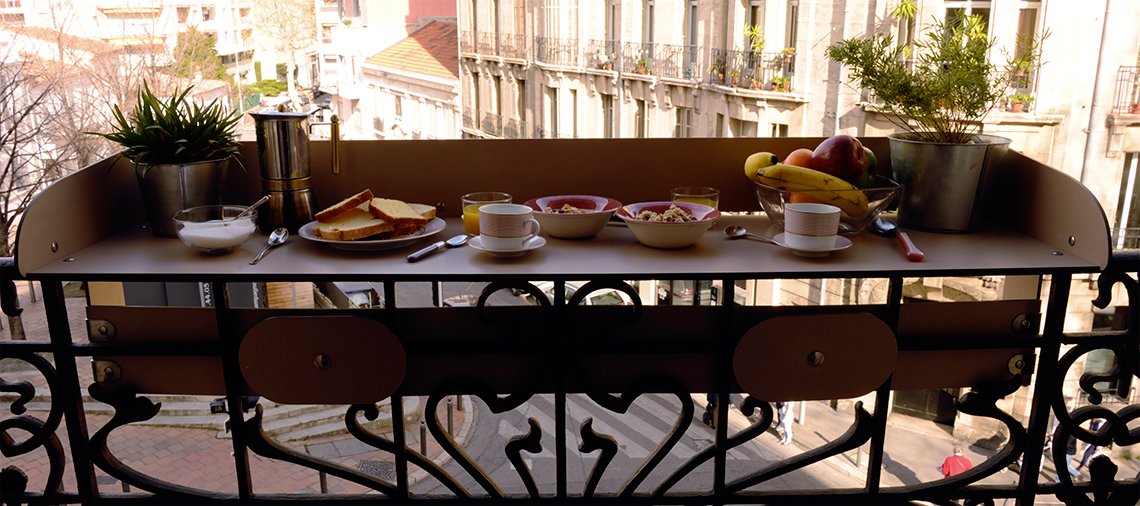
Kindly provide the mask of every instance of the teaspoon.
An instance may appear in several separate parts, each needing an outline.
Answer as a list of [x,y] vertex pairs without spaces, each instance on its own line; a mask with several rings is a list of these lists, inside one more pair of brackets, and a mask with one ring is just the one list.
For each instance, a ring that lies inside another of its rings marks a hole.
[[777,244],[775,241],[767,237],[757,234],[748,232],[743,226],[731,225],[726,227],[724,231],[725,235],[730,239],[749,238],[772,244]]
[[253,265],[257,264],[270,249],[285,243],[289,234],[288,229],[282,227],[274,230],[269,237],[267,243],[259,253],[249,264]]

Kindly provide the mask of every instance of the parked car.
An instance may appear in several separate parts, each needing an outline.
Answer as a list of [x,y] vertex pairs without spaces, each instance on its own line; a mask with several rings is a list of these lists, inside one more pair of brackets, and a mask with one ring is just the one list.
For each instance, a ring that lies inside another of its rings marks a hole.
[[[582,303],[586,305],[633,305],[634,303],[630,296],[624,292],[610,288],[604,288],[590,293]],[[541,281],[532,283],[553,302],[554,281]],[[585,283],[578,281],[567,281],[565,285],[565,297],[568,302],[573,296]],[[513,288],[512,293],[532,304],[538,304],[530,294]]]

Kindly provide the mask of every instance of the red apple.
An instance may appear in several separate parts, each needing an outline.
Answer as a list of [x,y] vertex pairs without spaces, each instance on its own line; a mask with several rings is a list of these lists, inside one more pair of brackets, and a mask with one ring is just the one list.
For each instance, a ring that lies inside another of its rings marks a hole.
[[783,163],[790,165],[807,168],[811,168],[811,162],[813,154],[812,150],[805,148],[800,148],[793,151],[784,159]]
[[864,148],[859,140],[852,136],[840,134],[830,137],[821,142],[813,152],[810,168],[836,176],[849,182],[857,181],[866,171],[868,162]]

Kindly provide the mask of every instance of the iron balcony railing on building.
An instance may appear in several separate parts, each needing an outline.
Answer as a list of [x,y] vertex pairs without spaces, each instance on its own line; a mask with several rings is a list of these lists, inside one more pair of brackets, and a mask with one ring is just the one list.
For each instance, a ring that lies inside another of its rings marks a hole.
[[620,46],[617,40],[601,40],[595,39],[589,41],[587,44],[585,65],[590,68],[602,70],[615,70],[619,60]]
[[708,69],[708,82],[751,89],[789,92],[795,89],[794,80],[796,54],[781,52],[771,53],[758,53],[747,51],[713,49],[711,55],[712,63]]
[[499,33],[499,57],[524,60],[527,58],[527,40],[526,35],[510,33]]
[[498,35],[494,32],[484,32],[478,32],[477,43],[477,48],[479,54],[486,55],[498,55]]
[[509,139],[523,139],[534,138],[533,134],[533,130],[527,121],[512,118],[506,121],[503,131],[503,137]]
[[1140,114],[1140,66],[1121,66],[1118,70],[1116,81],[1115,96],[1112,110],[1112,114]]
[[502,137],[502,118],[500,114],[486,112],[482,114],[481,129],[484,133],[497,137]]
[[567,66],[575,66],[579,65],[578,45],[578,39],[570,39],[543,37],[534,37],[534,47],[536,60],[542,63]]
[[462,119],[464,128],[472,129],[476,129],[476,124],[475,113],[470,107],[464,109]]
[[656,75],[661,77],[687,80],[700,79],[697,60],[697,45],[655,44],[652,49],[653,59],[653,67]]
[[476,53],[477,47],[476,32],[465,30],[460,32],[459,49],[460,53]]
[[621,54],[619,55],[621,63],[621,70],[626,73],[649,75],[654,75],[657,64],[655,53],[656,44],[632,42],[623,42],[621,45]]

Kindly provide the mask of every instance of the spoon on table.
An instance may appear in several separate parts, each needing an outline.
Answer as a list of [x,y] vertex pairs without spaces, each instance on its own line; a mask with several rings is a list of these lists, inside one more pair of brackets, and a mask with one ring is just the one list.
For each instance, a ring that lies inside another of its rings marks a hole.
[[731,225],[724,229],[725,235],[730,239],[749,238],[772,244],[777,244],[775,241],[767,237],[757,234],[748,232],[743,226]]
[[902,248],[907,259],[913,262],[920,262],[924,260],[924,253],[913,243],[908,234],[904,231],[896,224],[880,217],[876,217],[870,224],[872,231],[879,235],[889,237],[894,236]]
[[267,243],[259,253],[249,264],[253,265],[257,264],[270,249],[285,243],[289,235],[288,229],[283,227],[274,230],[269,237]]
[[407,256],[407,262],[415,262],[438,251],[447,248],[454,248],[462,246],[467,243],[470,236],[466,234],[462,234],[451,237],[445,241],[438,241],[430,245]]
[[253,212],[257,208],[268,201],[271,197],[269,195],[265,195],[257,201],[249,206],[244,210],[240,213],[226,221],[234,221],[239,219]]

